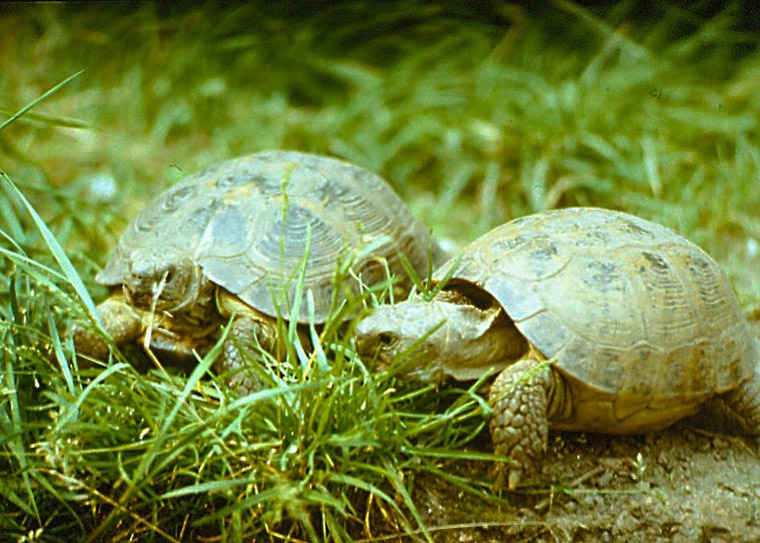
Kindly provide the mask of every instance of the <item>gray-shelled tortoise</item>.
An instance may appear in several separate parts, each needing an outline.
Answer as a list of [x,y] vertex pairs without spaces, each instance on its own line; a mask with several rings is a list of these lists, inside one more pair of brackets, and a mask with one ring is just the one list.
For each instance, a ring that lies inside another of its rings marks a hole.
[[[327,316],[333,297],[358,292],[361,282],[370,286],[388,278],[385,263],[403,289],[411,286],[398,254],[402,254],[419,274],[427,275],[429,251],[440,258],[439,248],[386,181],[364,169],[336,159],[297,152],[271,150],[217,164],[187,178],[149,203],[126,229],[105,269],[96,278],[101,283],[114,288],[114,295],[98,307],[105,326],[117,345],[139,344],[151,332],[150,346],[166,357],[186,359],[214,343],[222,324],[233,314],[237,314],[229,337],[255,339],[266,349],[274,346],[276,314],[288,319],[295,304],[300,303],[299,320],[321,323]],[[77,327],[73,335],[77,351],[97,357],[107,356],[108,344],[101,338]],[[220,368],[223,372],[239,364],[237,349],[227,341]],[[353,277],[337,285],[334,280],[339,263],[352,263]],[[296,301],[299,280],[302,284],[301,299]],[[308,296],[313,300],[313,315],[309,314]]]
[[[610,433],[639,433],[660,429],[696,411],[698,405],[715,396],[721,400],[749,434],[760,434],[760,346],[752,335],[727,280],[713,259],[691,242],[666,228],[624,213],[592,208],[575,208],[542,213],[515,220],[485,234],[463,250],[461,260],[453,259],[432,274],[438,280],[451,275],[443,290],[430,302],[417,297],[396,305],[381,306],[356,326],[356,350],[367,359],[377,356],[379,366],[390,364],[398,353],[408,353],[419,341],[412,373],[422,380],[475,379],[492,370],[498,373],[488,396],[494,410],[490,426],[496,452],[509,458],[507,466],[500,466],[498,485],[518,486],[522,474],[535,468],[546,449],[548,429]],[[442,326],[425,338],[430,329],[442,322]]]

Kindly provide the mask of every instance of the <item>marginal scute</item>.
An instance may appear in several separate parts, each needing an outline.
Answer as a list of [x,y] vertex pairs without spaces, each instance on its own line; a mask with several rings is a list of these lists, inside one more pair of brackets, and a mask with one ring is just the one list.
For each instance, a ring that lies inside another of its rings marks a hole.
[[523,321],[515,321],[515,324],[522,333],[538,348],[541,353],[552,359],[560,349],[569,342],[573,334],[563,320],[561,315],[557,315],[547,311],[542,311]]
[[538,284],[534,282],[522,281],[512,276],[498,275],[498,269],[494,269],[495,273],[481,284],[484,289],[493,294],[504,307],[509,308],[508,312],[512,320],[522,322],[546,310],[538,288]]

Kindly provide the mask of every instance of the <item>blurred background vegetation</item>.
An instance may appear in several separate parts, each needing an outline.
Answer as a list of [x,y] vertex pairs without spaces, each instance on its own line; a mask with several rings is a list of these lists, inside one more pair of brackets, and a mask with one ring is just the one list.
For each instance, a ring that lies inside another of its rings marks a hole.
[[[341,156],[386,176],[436,234],[464,242],[510,218],[557,206],[590,205],[623,209],[672,226],[706,248],[726,265],[747,304],[756,308],[760,294],[740,268],[757,257],[759,189],[757,143],[760,71],[756,54],[757,20],[743,2],[688,11],[665,2],[648,12],[632,1],[585,6],[557,0],[537,9],[533,4],[430,2],[255,3],[226,9],[210,4],[29,5],[24,9],[6,8],[0,21],[1,105],[6,113],[15,111],[70,75],[84,70],[75,81],[0,134],[3,168],[29,190],[54,227],[66,232],[66,244],[102,266],[105,249],[144,202],[181,177],[216,161],[265,148],[293,148]],[[44,203],[52,196],[44,187],[67,188],[67,208]]]
[[[758,17],[748,2],[697,2],[689,9],[675,3],[599,2],[374,2],[357,0],[342,2],[254,2],[232,7],[222,3],[0,4],[0,113],[6,118],[78,71],[81,75],[0,132],[0,165],[54,231],[95,299],[106,293],[92,281],[122,228],[145,202],[179,179],[216,161],[264,149],[290,148],[344,157],[387,178],[435,234],[460,244],[511,218],[555,207],[590,205],[624,210],[673,227],[709,251],[726,269],[748,314],[760,310],[760,146],[760,65]],[[58,304],[64,293],[42,286],[49,298],[36,296],[30,277],[18,275],[19,261],[0,256],[3,331],[8,355],[21,362],[23,349],[47,338],[46,304]],[[30,433],[0,440],[7,453],[1,467],[24,482],[25,444],[44,442],[46,401],[32,372],[18,371],[33,381],[23,403],[5,388],[9,403],[3,427]],[[20,204],[3,183],[0,205],[0,246],[47,266],[55,262]],[[0,497],[14,504],[24,491],[0,484]],[[33,410],[39,426],[25,427],[24,409]],[[60,309],[53,318],[65,323],[68,312]],[[33,512],[15,503],[19,516]]]
[[[183,176],[216,161],[261,149],[293,148],[341,156],[386,176],[437,234],[464,242],[508,219],[555,206],[590,205],[623,209],[672,226],[706,248],[726,265],[747,304],[756,308],[760,294],[740,268],[757,257],[759,199],[757,142],[760,72],[755,47],[759,34],[742,2],[700,14],[665,3],[646,12],[633,1],[588,7],[557,0],[540,9],[528,4],[432,2],[254,3],[227,9],[207,4],[33,5],[20,9],[6,8],[0,21],[1,108],[11,113],[75,72],[84,71],[74,82],[0,134],[3,168],[33,193],[29,194],[55,227],[66,232],[68,245],[102,266],[105,249],[143,202]],[[46,204],[49,186],[68,188],[68,209]]]

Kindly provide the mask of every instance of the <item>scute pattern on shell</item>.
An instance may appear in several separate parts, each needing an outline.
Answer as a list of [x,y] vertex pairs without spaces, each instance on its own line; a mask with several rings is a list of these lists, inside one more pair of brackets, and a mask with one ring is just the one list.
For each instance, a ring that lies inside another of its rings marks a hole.
[[[130,260],[144,257],[168,260],[189,259],[201,266],[208,277],[260,311],[272,315],[276,312],[274,298],[282,299],[279,310],[286,318],[289,313],[288,300],[292,300],[298,278],[296,272],[306,257],[304,289],[301,307],[306,308],[306,291],[311,291],[317,320],[326,316],[333,293],[332,279],[339,258],[348,258],[347,248],[375,244],[373,254],[387,257],[391,271],[401,278],[406,277],[397,254],[398,248],[418,271],[426,270],[428,237],[427,229],[412,216],[405,205],[384,180],[368,171],[340,160],[299,152],[270,151],[251,155],[214,165],[190,177],[170,189],[143,209],[124,233],[108,264],[97,279],[105,285],[119,285],[128,272]],[[368,284],[385,276],[383,265],[365,256],[354,265]],[[286,285],[287,292],[281,292],[281,285]],[[304,308],[300,316],[307,316]]]
[[[731,389],[751,374],[754,343],[730,284],[715,262],[697,246],[667,228],[624,213],[592,208],[571,208],[520,218],[493,230],[466,248],[452,281],[464,280],[479,285],[498,300],[517,327],[545,356],[556,359],[559,370],[589,387],[623,397],[639,397],[696,399]],[[440,268],[437,277],[444,277],[456,259]]]

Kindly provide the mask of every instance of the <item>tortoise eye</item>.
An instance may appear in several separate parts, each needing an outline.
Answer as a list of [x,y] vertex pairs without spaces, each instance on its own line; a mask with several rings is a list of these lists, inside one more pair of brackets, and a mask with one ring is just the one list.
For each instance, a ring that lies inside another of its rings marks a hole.
[[166,267],[164,272],[163,280],[165,285],[170,285],[175,280],[181,277],[181,273],[178,273],[178,269],[176,265],[173,264]]

